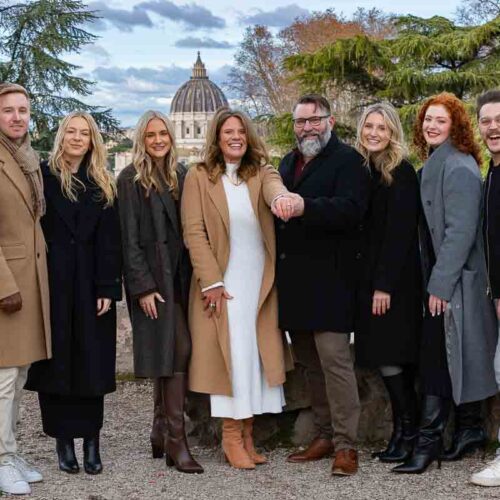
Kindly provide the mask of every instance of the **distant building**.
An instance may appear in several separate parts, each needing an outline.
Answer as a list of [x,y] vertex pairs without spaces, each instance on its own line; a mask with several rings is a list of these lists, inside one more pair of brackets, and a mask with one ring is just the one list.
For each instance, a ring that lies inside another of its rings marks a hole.
[[171,103],[170,116],[174,126],[176,141],[180,151],[180,157],[191,158],[198,157],[205,141],[208,125],[218,108],[229,104],[222,90],[208,78],[205,66],[198,51],[198,56],[194,65],[191,78],[178,89]]

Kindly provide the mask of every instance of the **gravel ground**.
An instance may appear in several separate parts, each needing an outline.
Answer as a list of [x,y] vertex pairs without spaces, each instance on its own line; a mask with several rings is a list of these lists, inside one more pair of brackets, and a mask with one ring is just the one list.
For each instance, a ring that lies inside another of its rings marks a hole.
[[[220,462],[218,451],[193,447],[193,451],[205,468],[204,475],[186,475],[165,467],[164,461],[151,459],[149,444],[149,429],[151,418],[151,387],[148,383],[120,382],[116,393],[106,397],[105,423],[101,439],[104,470],[100,476],[90,476],[82,472],[73,476],[62,473],[57,469],[54,441],[43,434],[40,421],[36,395],[27,392],[23,400],[19,439],[21,453],[30,461],[38,465],[44,475],[44,482],[34,485],[31,498],[64,500],[71,499],[93,500],[192,499],[239,499],[301,499],[330,500],[335,499],[366,500],[391,499],[447,500],[500,498],[500,488],[480,488],[467,483],[470,474],[483,466],[483,460],[478,457],[468,458],[458,463],[444,464],[440,471],[434,466],[425,474],[418,476],[400,476],[390,473],[390,467],[372,460],[368,448],[360,452],[360,471],[356,476],[344,478],[330,477],[328,460],[302,465],[287,464],[284,459],[290,450],[278,449],[269,453],[270,463],[252,471],[237,471]],[[81,443],[78,439],[77,454],[81,457]]]

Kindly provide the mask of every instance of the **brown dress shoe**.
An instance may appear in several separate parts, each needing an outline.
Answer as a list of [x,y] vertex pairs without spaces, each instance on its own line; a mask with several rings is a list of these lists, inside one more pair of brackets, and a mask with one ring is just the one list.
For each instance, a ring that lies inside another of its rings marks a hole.
[[326,457],[330,457],[334,451],[334,446],[331,440],[323,438],[317,437],[311,443],[305,450],[292,453],[292,454],[287,457],[287,462],[296,463],[301,463],[311,461],[319,460]]
[[350,476],[356,474],[358,470],[358,456],[356,450],[352,449],[341,449],[335,453],[334,459],[332,463],[332,475]]

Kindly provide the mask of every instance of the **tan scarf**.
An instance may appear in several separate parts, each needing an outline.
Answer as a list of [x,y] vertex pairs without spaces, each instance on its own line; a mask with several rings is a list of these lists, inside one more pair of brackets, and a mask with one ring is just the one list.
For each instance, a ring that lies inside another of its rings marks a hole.
[[[30,187],[34,213],[37,218],[45,215],[45,202],[43,190],[43,182],[38,155],[31,146],[29,134],[26,134],[22,140],[18,141],[14,141],[6,136],[1,130],[0,132],[0,144],[10,153],[21,169]],[[21,92],[29,98],[25,88],[15,84],[2,83],[0,86],[0,95],[15,92]]]

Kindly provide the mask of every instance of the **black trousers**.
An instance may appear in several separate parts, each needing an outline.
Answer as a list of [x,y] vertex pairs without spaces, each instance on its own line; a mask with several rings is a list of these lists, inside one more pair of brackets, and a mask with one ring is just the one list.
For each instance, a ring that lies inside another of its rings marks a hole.
[[38,393],[42,419],[43,429],[46,434],[54,438],[66,439],[91,437],[98,435],[103,423],[103,410],[104,396],[93,397],[65,396],[48,394],[39,392]]

